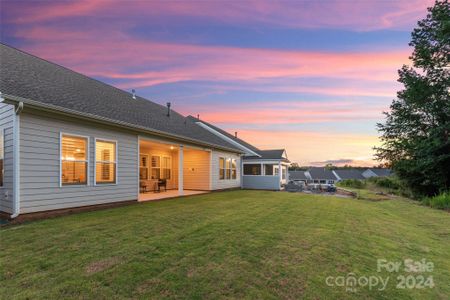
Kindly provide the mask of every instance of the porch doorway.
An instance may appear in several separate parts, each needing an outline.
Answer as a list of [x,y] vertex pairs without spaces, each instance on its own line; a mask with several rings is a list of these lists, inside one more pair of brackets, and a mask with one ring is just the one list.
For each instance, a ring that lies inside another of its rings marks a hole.
[[204,193],[210,190],[211,183],[210,174],[211,159],[210,158],[211,152],[206,150],[197,149],[168,143],[158,142],[151,140],[140,139],[139,144],[139,201],[148,201],[187,195],[191,195]]

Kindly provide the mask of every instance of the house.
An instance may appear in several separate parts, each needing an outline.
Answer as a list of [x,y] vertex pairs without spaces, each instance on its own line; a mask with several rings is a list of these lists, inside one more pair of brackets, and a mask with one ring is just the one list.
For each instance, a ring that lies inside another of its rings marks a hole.
[[357,169],[339,169],[331,171],[335,174],[334,175],[338,178],[338,181],[346,180],[350,179],[357,180],[364,180],[365,178],[363,175],[361,170]]
[[305,174],[308,179],[308,183],[319,184],[333,184],[338,181],[338,178],[332,171],[322,167],[312,167],[305,171]]
[[241,169],[243,170],[242,175],[241,187],[247,189],[280,190],[286,184],[288,177],[287,171],[290,164],[285,149],[265,150],[261,150],[237,137],[237,131],[234,136],[227,132],[207,122],[189,115],[189,119],[194,122],[199,126],[221,138],[229,143],[234,145],[244,152],[241,160],[242,164]]
[[289,180],[296,181],[301,181],[305,183],[306,184],[308,183],[308,179],[310,179],[306,176],[305,171],[289,171]]
[[363,178],[378,177],[386,177],[392,175],[392,171],[390,169],[380,168],[371,168],[366,170],[361,174],[365,177]]
[[[198,193],[208,191],[242,187],[242,156],[254,152],[245,150],[245,143],[229,141],[206,129],[171,109],[170,104],[166,107],[137,96],[8,46],[0,44],[1,71],[0,82],[1,101],[0,106],[0,211],[14,218],[21,214],[129,201],[143,201],[166,197]],[[255,153],[254,166],[244,165],[245,173],[252,172],[261,175],[279,171],[281,153],[259,151]],[[266,164],[273,167],[270,171]]]

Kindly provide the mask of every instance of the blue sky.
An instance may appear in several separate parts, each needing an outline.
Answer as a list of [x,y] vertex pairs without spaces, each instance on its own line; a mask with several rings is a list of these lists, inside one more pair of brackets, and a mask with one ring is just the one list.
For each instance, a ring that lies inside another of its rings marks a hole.
[[158,103],[172,102],[173,108],[184,114],[200,115],[205,120],[217,124],[262,148],[286,148],[289,158],[303,165],[318,164],[331,160],[350,162],[355,165],[373,165],[373,147],[379,144],[375,124],[383,120],[382,110],[389,110],[389,104],[401,87],[396,81],[398,68],[408,63],[410,33],[419,19],[425,17],[427,7],[432,5],[432,1],[301,1],[297,2],[251,1],[105,1],[1,1],[1,36],[2,42],[75,70],[126,90],[135,89],[138,94]]

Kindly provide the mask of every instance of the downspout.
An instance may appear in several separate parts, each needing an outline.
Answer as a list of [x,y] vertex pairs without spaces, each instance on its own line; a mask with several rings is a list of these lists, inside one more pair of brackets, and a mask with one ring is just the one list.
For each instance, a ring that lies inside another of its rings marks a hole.
[[20,115],[22,111],[24,106],[23,102],[19,102],[15,108],[13,134],[14,134],[13,141],[13,170],[14,174],[13,183],[13,190],[14,206],[13,213],[10,217],[11,220],[19,216],[20,212]]

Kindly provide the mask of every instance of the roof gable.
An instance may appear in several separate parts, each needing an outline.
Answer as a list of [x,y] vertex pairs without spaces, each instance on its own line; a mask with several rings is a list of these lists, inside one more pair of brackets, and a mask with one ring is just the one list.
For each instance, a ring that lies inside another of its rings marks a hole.
[[168,117],[166,107],[141,97],[134,99],[130,93],[124,91],[63,67],[0,43],[1,72],[0,81],[0,91],[6,95],[28,99],[41,104],[92,115],[109,120],[113,120],[164,133],[169,136],[186,138],[200,143],[241,152],[238,148],[195,124],[190,120],[175,111],[171,110],[170,117]]

